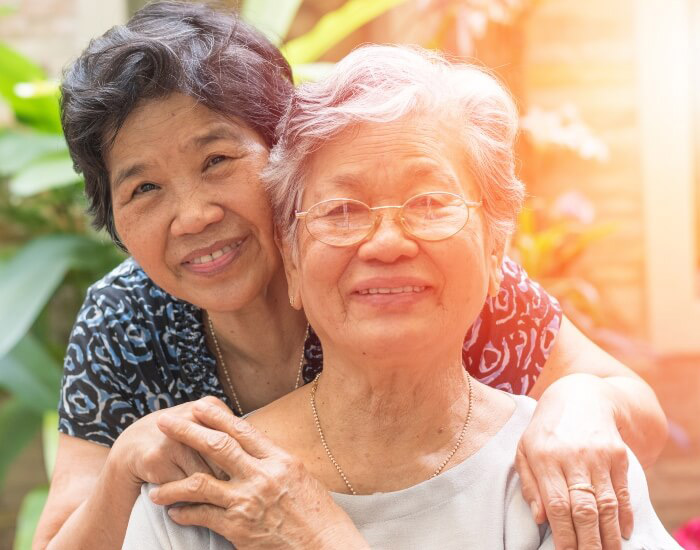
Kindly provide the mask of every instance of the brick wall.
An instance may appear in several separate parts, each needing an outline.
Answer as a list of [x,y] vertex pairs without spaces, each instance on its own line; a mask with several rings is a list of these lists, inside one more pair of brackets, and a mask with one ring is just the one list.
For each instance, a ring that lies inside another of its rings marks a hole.
[[599,286],[618,324],[638,336],[645,336],[644,257],[643,253],[642,194],[639,157],[640,153],[636,65],[635,4],[634,0],[602,1],[557,0],[541,2],[526,20],[523,63],[525,100],[527,104],[554,109],[567,101],[577,105],[582,118],[610,148],[610,159],[607,163],[585,162],[564,154],[543,165],[536,178],[533,191],[539,194],[553,195],[568,189],[578,189],[593,201],[600,221],[610,221],[616,225],[615,233],[593,246],[578,267],[579,273]]

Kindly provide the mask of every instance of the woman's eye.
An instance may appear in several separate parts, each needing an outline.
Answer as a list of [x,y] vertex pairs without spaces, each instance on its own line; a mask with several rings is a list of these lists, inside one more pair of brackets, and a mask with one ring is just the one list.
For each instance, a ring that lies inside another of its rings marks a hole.
[[207,162],[206,168],[207,167],[208,168],[219,164],[228,159],[226,158],[229,158],[223,155],[216,155],[218,156],[211,157]]
[[142,194],[149,192],[158,188],[158,186],[152,183],[143,183],[138,185],[134,190],[132,195],[134,196]]

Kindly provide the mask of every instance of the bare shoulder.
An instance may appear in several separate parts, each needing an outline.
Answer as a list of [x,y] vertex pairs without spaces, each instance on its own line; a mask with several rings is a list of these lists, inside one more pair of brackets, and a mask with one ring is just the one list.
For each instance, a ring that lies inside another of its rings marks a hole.
[[304,386],[251,413],[246,419],[252,426],[270,438],[274,442],[289,452],[298,455],[302,454],[303,449],[308,447],[309,443],[315,441],[311,436],[316,434],[309,429],[313,424],[313,418],[311,414],[309,397],[310,391],[309,386]]
[[496,434],[506,423],[512,416],[516,408],[516,404],[513,398],[505,392],[477,382],[472,381],[472,386],[474,393],[473,416],[474,427],[479,426],[478,432],[489,438]]

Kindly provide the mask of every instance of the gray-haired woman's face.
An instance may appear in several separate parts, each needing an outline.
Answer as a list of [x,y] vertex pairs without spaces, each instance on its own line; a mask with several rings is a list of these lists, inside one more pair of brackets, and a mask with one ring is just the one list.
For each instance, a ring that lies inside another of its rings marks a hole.
[[237,310],[259,295],[275,274],[281,274],[281,261],[274,241],[270,210],[259,179],[260,172],[267,161],[268,151],[260,136],[243,124],[228,119],[197,103],[188,96],[174,94],[169,97],[148,102],[130,114],[106,157],[110,178],[115,225],[120,238],[128,250],[157,284],[175,296],[212,311]]
[[[465,333],[483,306],[490,281],[496,279],[500,261],[487,249],[482,216],[477,208],[465,226],[451,237],[438,241],[421,240],[407,233],[388,210],[376,231],[358,244],[342,247],[328,245],[312,237],[302,225],[299,232],[299,255],[296,264],[286,248],[285,259],[291,292],[297,295],[311,323],[326,345],[328,341],[376,353],[401,350],[413,354],[417,347],[444,343],[460,346]],[[418,193],[444,191],[459,195],[470,202],[480,200],[478,187],[470,178],[458,132],[449,122],[423,116],[415,116],[390,123],[366,124],[345,131],[315,152],[311,160],[310,176],[305,183],[302,211],[321,201],[340,197],[360,200],[372,207],[402,204]]]

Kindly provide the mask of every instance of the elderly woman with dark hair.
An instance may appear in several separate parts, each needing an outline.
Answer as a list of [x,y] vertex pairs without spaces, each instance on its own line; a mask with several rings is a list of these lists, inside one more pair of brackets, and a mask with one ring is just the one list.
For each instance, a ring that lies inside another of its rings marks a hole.
[[[230,418],[258,408],[313,380],[323,367],[322,347],[286,281],[273,230],[272,214],[259,178],[275,140],[274,131],[292,93],[291,70],[279,51],[255,30],[232,15],[202,5],[164,2],[150,4],[129,21],[94,40],[65,74],[62,89],[63,129],[77,168],[84,174],[90,208],[98,228],[105,228],[132,257],[90,288],[68,344],[60,404],[59,447],[49,498],[34,542],[37,548],[119,548],[132,507],[143,482],[166,483],[198,472],[226,478],[216,460],[206,459],[194,447],[166,434],[157,421],[165,409],[187,421],[207,422],[196,403],[207,395],[221,399]],[[632,529],[631,507],[627,499],[624,439],[645,463],[652,462],[663,444],[666,422],[651,389],[634,374],[591,344],[562,316],[555,302],[513,262],[495,255],[493,290],[463,338],[462,359],[472,377],[489,385],[540,399],[518,447],[524,494],[540,523],[548,516],[558,545],[575,547],[578,535],[595,525],[611,548]],[[242,508],[260,506],[265,512],[239,527],[241,537],[282,531],[281,536],[316,536],[319,524],[333,525],[334,534],[356,535],[353,525],[297,460],[247,428],[236,436],[251,449],[265,449],[265,459],[247,463],[244,476],[238,471]],[[595,475],[599,507],[571,481]],[[452,304],[471,312],[473,299]]]
[[[249,422],[299,459],[345,509],[372,548],[443,550],[477,547],[481,550],[554,548],[548,525],[537,525],[522,494],[514,463],[517,442],[533,414],[535,401],[523,396],[511,396],[472,380],[462,363],[462,337],[481,311],[487,296],[498,294],[501,259],[523,198],[523,187],[514,174],[513,146],[518,114],[506,91],[491,77],[468,65],[450,65],[429,52],[388,46],[367,46],[350,53],[326,80],[302,87],[282,124],[282,136],[272,152],[266,178],[283,251],[289,290],[297,307],[303,307],[324,348],[324,369],[310,385],[291,393],[249,416]],[[206,529],[177,527],[197,522],[191,509],[158,507],[151,503],[205,502],[211,515],[219,514],[218,533],[243,548],[223,519],[236,494],[235,465],[241,462],[232,418],[207,427],[162,416],[163,428],[193,445],[208,438],[232,457],[219,463],[234,479],[227,482],[202,474],[158,488],[146,486],[133,512],[124,548],[225,548],[228,540]],[[629,453],[631,499],[638,525],[623,548],[677,548],[652,511],[640,463]],[[598,474],[586,476],[573,469],[563,472],[574,488],[584,493],[592,509],[601,495]],[[601,548],[597,524],[579,532],[579,548]]]

